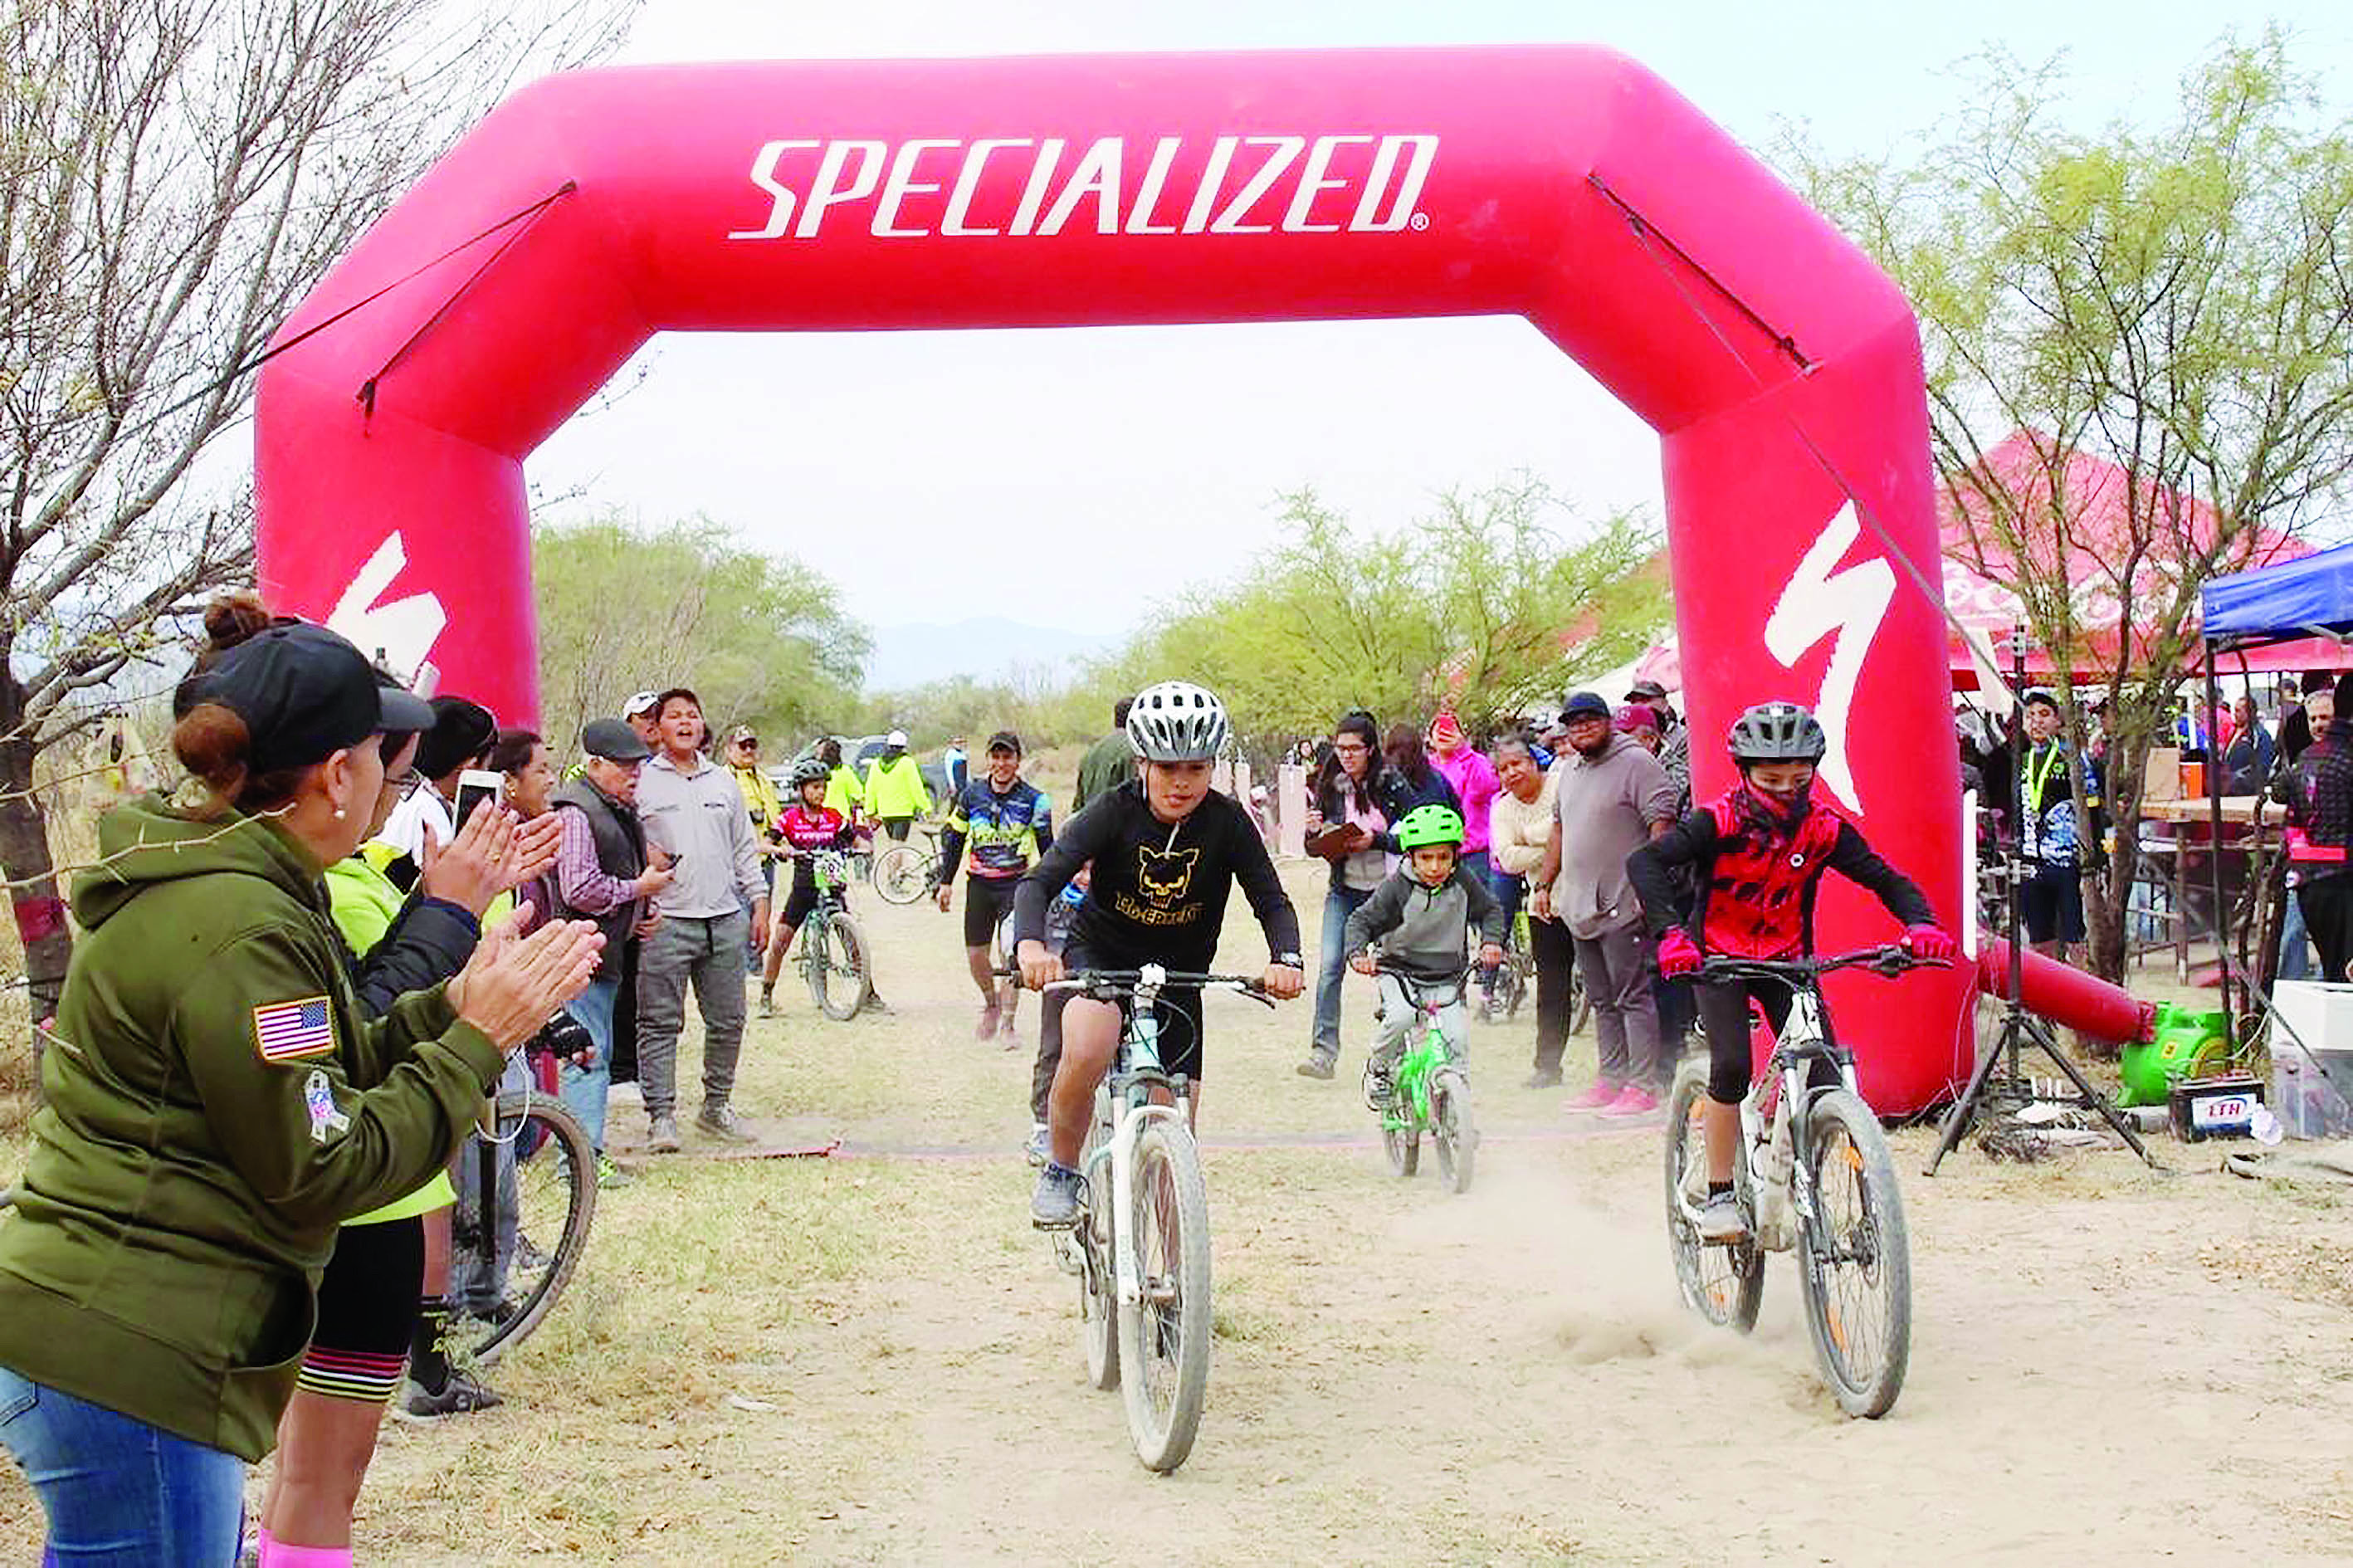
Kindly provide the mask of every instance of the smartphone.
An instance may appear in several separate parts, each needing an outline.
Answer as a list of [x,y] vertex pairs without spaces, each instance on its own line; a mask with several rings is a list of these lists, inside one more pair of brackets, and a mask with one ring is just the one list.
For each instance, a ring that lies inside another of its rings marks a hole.
[[494,802],[501,799],[505,779],[500,772],[470,768],[461,772],[455,802],[455,816],[457,826],[461,831],[481,801],[487,799]]

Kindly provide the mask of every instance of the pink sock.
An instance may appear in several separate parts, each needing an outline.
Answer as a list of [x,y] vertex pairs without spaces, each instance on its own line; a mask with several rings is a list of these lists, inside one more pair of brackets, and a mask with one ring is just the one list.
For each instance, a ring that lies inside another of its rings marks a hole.
[[332,1548],[292,1545],[276,1542],[265,1532],[261,1538],[260,1568],[352,1568],[353,1556],[349,1548]]

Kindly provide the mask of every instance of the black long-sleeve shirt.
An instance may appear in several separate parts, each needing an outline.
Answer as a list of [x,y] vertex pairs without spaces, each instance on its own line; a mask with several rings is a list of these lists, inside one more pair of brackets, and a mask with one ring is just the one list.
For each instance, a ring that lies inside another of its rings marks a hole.
[[1296,963],[1300,942],[1298,917],[1254,825],[1242,807],[1222,794],[1210,792],[1192,813],[1173,826],[1153,816],[1140,781],[1131,781],[1092,801],[1055,835],[1050,848],[1016,887],[1016,940],[1044,940],[1046,906],[1083,865],[1092,864],[1088,897],[1075,918],[1071,940],[1107,967],[1131,968],[1155,961],[1174,969],[1206,971],[1213,959],[1231,886],[1239,881],[1267,938],[1271,957]]

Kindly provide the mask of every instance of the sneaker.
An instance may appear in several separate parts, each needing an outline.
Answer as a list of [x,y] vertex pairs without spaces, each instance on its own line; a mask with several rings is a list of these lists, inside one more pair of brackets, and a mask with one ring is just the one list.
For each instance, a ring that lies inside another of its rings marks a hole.
[[1711,1193],[1699,1210],[1698,1231],[1703,1243],[1708,1245],[1726,1245],[1747,1239],[1749,1227],[1734,1193]]
[[610,1191],[631,1185],[634,1178],[608,1156],[599,1152],[596,1159],[596,1186],[602,1191]]
[[1369,1059],[1364,1071],[1363,1090],[1369,1108],[1386,1111],[1394,1097],[1395,1086],[1393,1072],[1388,1063]]
[[1623,1086],[1605,1078],[1597,1078],[1588,1090],[1565,1105],[1564,1109],[1570,1112],[1596,1112],[1615,1102],[1623,1092]]
[[669,1114],[654,1114],[649,1118],[649,1131],[647,1147],[649,1151],[654,1153],[676,1153],[682,1148],[675,1117]]
[[404,1381],[402,1397],[392,1405],[390,1414],[410,1424],[431,1424],[453,1415],[470,1414],[501,1405],[503,1398],[463,1372],[453,1369],[441,1390],[428,1393],[412,1380]]
[[976,1041],[988,1041],[994,1039],[998,1031],[1002,1015],[1000,1008],[993,1001],[982,1008],[974,1035]]
[[1559,1086],[1563,1081],[1562,1074],[1556,1069],[1548,1070],[1540,1068],[1534,1071],[1523,1083],[1523,1087],[1530,1089],[1540,1089]]
[[1050,1160],[1050,1141],[1049,1127],[1044,1123],[1035,1123],[1030,1136],[1024,1149],[1025,1157],[1032,1167],[1043,1167]]
[[862,1003],[860,1011],[885,1016],[892,1015],[895,1011],[881,1000],[878,993],[870,992]]
[[776,1016],[773,993],[765,989],[760,993],[757,1011],[757,1016],[763,1020],[772,1019]]
[[706,1105],[696,1117],[695,1125],[700,1131],[725,1141],[745,1143],[756,1142],[759,1137],[744,1122],[732,1106],[723,1103],[716,1106]]
[[1335,1075],[1336,1052],[1316,1048],[1311,1050],[1309,1056],[1295,1067],[1297,1075],[1305,1077],[1323,1080],[1332,1080]]
[[1075,1224],[1081,1210],[1080,1197],[1081,1179],[1079,1172],[1050,1161],[1043,1168],[1034,1192],[1031,1207],[1033,1224],[1039,1228],[1066,1228]]
[[1599,1116],[1615,1119],[1631,1119],[1644,1118],[1656,1114],[1659,1108],[1659,1099],[1650,1089],[1641,1085],[1630,1083],[1624,1086],[1617,1097],[1597,1111]]

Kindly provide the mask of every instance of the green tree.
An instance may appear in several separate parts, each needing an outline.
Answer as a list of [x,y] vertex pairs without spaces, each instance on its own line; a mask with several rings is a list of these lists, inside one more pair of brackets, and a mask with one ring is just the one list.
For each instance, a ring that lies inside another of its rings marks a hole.
[[839,723],[853,708],[871,641],[866,629],[843,612],[837,585],[796,559],[741,548],[723,524],[700,515],[647,532],[610,514],[577,524],[535,526],[532,551],[541,654],[543,721],[551,745],[568,749],[588,718],[616,714],[632,691],[685,683],[695,688],[714,730],[746,722],[781,737]]
[[[2117,829],[2089,907],[2094,968],[2113,980],[2124,974],[2126,904],[2137,868],[2144,768],[2195,659],[2197,589],[2209,577],[2253,566],[2264,535],[2294,535],[2346,487],[2353,442],[2353,136],[2323,111],[2314,81],[2290,69],[2286,38],[2274,29],[2253,44],[2227,39],[2182,77],[2177,101],[2157,122],[2076,134],[2056,123],[2064,84],[2060,69],[1986,56],[1968,116],[1902,159],[1833,163],[1794,149],[1788,159],[1800,186],[1900,281],[1921,315],[1936,471],[1964,528],[1959,557],[2018,591],[2034,637],[2052,652],[2064,683],[2094,683],[2113,693],[2105,795]],[[2093,534],[2078,451],[2122,469],[2122,524]],[[1989,449],[2021,430],[2028,461],[1988,461]],[[2065,704],[2072,739],[2084,750],[2073,703]]]
[[1544,484],[1524,477],[1471,493],[1441,495],[1431,514],[1388,536],[1354,526],[1305,489],[1285,497],[1274,543],[1228,586],[1198,590],[1163,608],[1154,625],[1103,667],[1097,683],[1112,691],[1173,675],[1202,682],[1225,696],[1247,745],[1271,752],[1293,737],[1324,734],[1341,713],[1360,706],[1384,718],[1423,722],[1450,706],[1473,734],[1489,733],[1560,694],[1576,665],[1619,662],[1639,652],[1666,619],[1666,588],[1656,573],[1643,570],[1660,548],[1656,529],[1637,514],[1618,514],[1579,530]]

